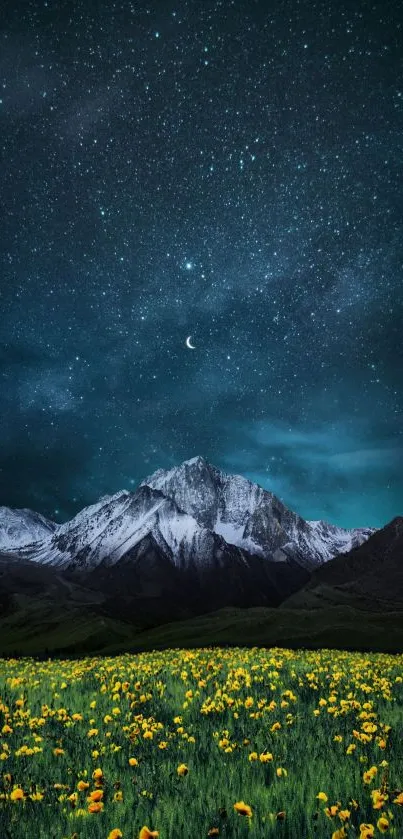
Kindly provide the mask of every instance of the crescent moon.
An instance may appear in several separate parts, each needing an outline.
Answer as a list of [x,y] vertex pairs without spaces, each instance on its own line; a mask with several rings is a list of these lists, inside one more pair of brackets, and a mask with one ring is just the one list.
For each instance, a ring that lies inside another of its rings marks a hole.
[[195,349],[195,346],[191,344],[191,335],[186,338],[186,346],[190,349]]

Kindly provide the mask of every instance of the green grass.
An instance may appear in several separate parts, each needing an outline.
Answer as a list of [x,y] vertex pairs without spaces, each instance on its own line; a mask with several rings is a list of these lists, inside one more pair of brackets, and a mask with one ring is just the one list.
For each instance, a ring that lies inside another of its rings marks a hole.
[[[0,660],[0,836],[5,839],[62,839],[76,834],[80,839],[106,839],[113,828],[121,829],[124,839],[137,839],[143,824],[158,832],[161,839],[198,839],[217,826],[220,836],[235,839],[243,837],[297,839],[329,838],[342,823],[338,816],[329,820],[316,796],[321,791],[327,792],[329,803],[352,812],[346,823],[346,837],[359,837],[361,822],[375,824],[383,811],[390,812],[388,836],[403,837],[403,808],[392,801],[403,788],[403,701],[402,656],[253,648],[175,650],[136,655],[39,662],[29,659]],[[103,812],[88,813],[87,794],[94,789],[93,771],[102,768]],[[381,811],[373,809],[370,792],[373,788],[386,790],[389,797]],[[233,805],[243,799],[252,809],[252,819],[236,814]],[[69,798],[80,780],[88,779],[90,790],[79,792],[77,804]],[[377,726],[362,743],[353,732],[362,732],[367,723]],[[363,772],[373,765],[378,769],[372,784],[364,783]],[[9,796],[19,786],[25,799],[13,802]],[[27,756],[19,751],[23,745],[41,750]],[[268,750],[274,759],[263,764],[258,757]],[[186,763],[189,774],[178,776],[177,767]],[[44,796],[39,802],[30,798],[37,790]],[[351,742],[357,747],[350,755],[345,752]],[[129,757],[138,759],[138,766],[129,766]],[[151,740],[143,737],[146,730],[154,732]],[[122,794],[122,801],[113,800],[117,792]],[[287,770],[278,778],[277,768]],[[275,816],[285,810],[283,821]],[[248,759],[256,751],[258,760]]]

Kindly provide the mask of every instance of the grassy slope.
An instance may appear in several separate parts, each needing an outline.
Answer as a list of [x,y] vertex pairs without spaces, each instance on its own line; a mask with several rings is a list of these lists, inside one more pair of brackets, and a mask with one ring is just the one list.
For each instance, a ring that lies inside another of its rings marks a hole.
[[31,604],[27,610],[0,620],[0,654],[36,655],[46,652],[59,654],[108,653],[162,649],[172,647],[192,647],[218,645],[271,646],[275,645],[293,648],[324,648],[401,652],[403,648],[403,613],[375,613],[361,612],[348,606],[335,606],[325,609],[227,609],[183,621],[178,621],[144,631],[121,621],[87,612],[61,616],[50,609],[46,612],[41,604],[36,608]]
[[319,648],[327,647],[342,649],[399,652],[403,650],[403,613],[380,614],[360,612],[350,607],[335,606],[327,609],[318,609],[314,611],[288,609],[227,609],[186,621],[174,623],[138,634],[131,649],[146,650],[170,647],[217,645],[273,646]]
[[52,653],[66,652],[83,653],[100,651],[112,643],[117,645],[131,642],[136,629],[125,623],[95,614],[88,610],[65,610],[61,612],[50,605],[46,605],[42,602],[32,603],[27,604],[25,609],[21,609],[0,619],[0,655],[35,655],[47,652]]

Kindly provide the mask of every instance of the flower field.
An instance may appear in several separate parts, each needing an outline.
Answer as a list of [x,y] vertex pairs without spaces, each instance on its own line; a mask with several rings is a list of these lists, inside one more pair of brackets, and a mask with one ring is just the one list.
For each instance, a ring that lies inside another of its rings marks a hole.
[[179,650],[116,657],[40,662],[30,659],[0,660],[0,839],[128,839],[200,839],[211,836],[298,839],[393,836],[403,838],[403,657],[328,651],[313,652],[276,649],[207,649]]

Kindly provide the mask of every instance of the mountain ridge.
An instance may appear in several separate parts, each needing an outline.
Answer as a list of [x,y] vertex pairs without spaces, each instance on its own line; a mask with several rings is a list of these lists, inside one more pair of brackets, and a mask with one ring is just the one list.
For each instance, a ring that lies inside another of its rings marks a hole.
[[[148,529],[115,561],[87,562],[89,554],[64,567],[27,558],[35,547],[32,542],[19,549],[0,554],[0,654],[77,654],[142,650],[175,646],[194,646],[215,644],[301,646],[390,651],[403,649],[403,517],[398,517],[354,548],[316,565],[309,572],[304,565],[303,544],[284,543],[281,548],[282,559],[251,553],[226,541],[223,536],[198,523],[195,518],[176,505],[173,484],[169,495],[148,485],[164,479],[162,471],[149,477],[139,493],[126,490],[104,497],[49,534],[49,523],[23,513],[25,539],[27,519],[48,536],[45,540],[68,540],[60,552],[78,558],[80,550],[97,550],[97,539],[124,526],[125,517],[138,505],[144,505],[157,530]],[[197,555],[188,554],[189,540],[173,542],[180,549],[174,558],[166,536],[178,518],[185,536],[190,523],[192,532],[208,539],[209,562],[199,562]],[[236,528],[240,522],[236,509],[228,504],[223,509],[227,525]],[[322,538],[332,532],[327,523],[315,522],[313,532],[322,527]],[[279,515],[294,523],[292,511],[278,509]],[[204,507],[204,524],[209,524],[205,515],[217,514],[214,498],[210,512]],[[246,520],[257,508],[246,507]],[[84,523],[90,527],[83,535],[82,528]],[[239,515],[245,514],[241,504]]]
[[310,574],[341,550],[363,543],[373,531],[370,527],[346,530],[322,521],[308,522],[285,506],[275,495],[241,476],[228,474],[212,466],[203,458],[197,456],[169,470],[158,470],[143,480],[135,491],[124,490],[102,497],[95,503],[82,509],[71,520],[59,525],[27,510],[21,511],[21,526],[18,530],[18,511],[2,508],[0,535],[0,612],[9,614],[7,626],[24,625],[18,616],[30,615],[29,620],[40,626],[40,614],[46,626],[57,624],[57,614],[64,626],[76,621],[82,624],[82,609],[86,608],[88,621],[99,634],[102,619],[110,626],[119,617],[118,635],[126,637],[126,628],[146,629],[177,620],[183,620],[224,608],[277,608],[309,583]]
[[[374,528],[343,529],[324,521],[309,522],[290,510],[272,493],[243,477],[222,472],[199,455],[169,470],[159,469],[140,483],[136,491],[122,490],[112,495],[103,496],[94,504],[84,508],[69,521],[58,525],[31,511],[19,511],[1,508],[0,527],[0,551],[16,552],[22,557],[42,562],[56,563],[62,567],[72,562],[86,567],[104,561],[112,563],[121,559],[125,552],[124,544],[129,551],[151,530],[158,543],[169,545],[173,557],[181,552],[199,556],[204,563],[208,557],[207,543],[216,547],[220,539],[241,550],[277,562],[287,562],[291,559],[310,571],[342,550],[346,552],[369,537]],[[19,514],[21,518],[20,533],[17,528]]]
[[377,611],[403,607],[403,516],[397,516],[383,528],[372,534],[367,541],[349,552],[335,557],[312,573],[309,581],[297,592],[283,603],[288,608],[320,608],[327,603],[334,605],[347,605],[351,603],[363,609],[368,608]]

